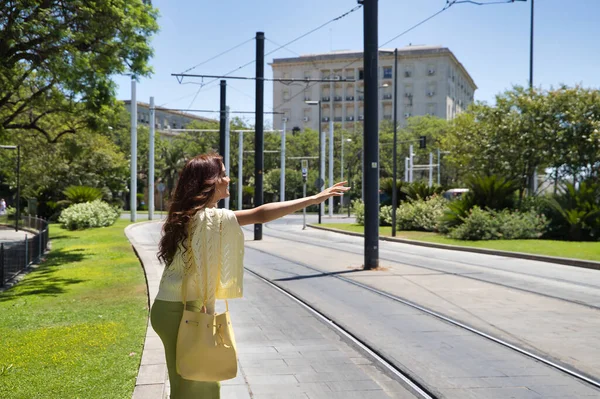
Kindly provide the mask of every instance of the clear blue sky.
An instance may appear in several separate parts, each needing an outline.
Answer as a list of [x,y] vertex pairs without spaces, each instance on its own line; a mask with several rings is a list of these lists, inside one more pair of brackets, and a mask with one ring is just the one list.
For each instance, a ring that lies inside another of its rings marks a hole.
[[[141,79],[137,87],[137,100],[146,102],[154,95],[156,104],[171,108],[219,109],[218,81],[203,88],[192,103],[199,86],[192,84],[181,85],[169,74],[183,71],[253,37],[256,31],[264,31],[267,39],[265,46],[268,52],[289,41],[356,6],[356,0],[306,0],[291,2],[276,0],[223,0],[211,2],[192,0],[153,0],[160,13],[160,32],[151,40],[156,53],[151,61],[155,71],[152,77]],[[529,57],[530,1],[484,6],[458,3],[428,22],[385,46],[391,48],[414,44],[441,45],[449,48],[472,76],[478,87],[474,99],[493,103],[496,94],[516,84],[528,85]],[[600,0],[537,0],[535,4],[534,84],[546,88],[564,83],[570,85],[580,84],[586,87],[600,88]],[[362,8],[341,20],[333,23],[289,46],[293,52],[303,54],[345,49],[362,50]],[[379,0],[379,45],[443,8],[446,0]],[[255,58],[255,42],[251,41],[234,51],[195,69],[189,73],[223,75]],[[232,110],[254,111],[254,82],[228,80],[227,101]],[[119,99],[130,99],[129,77],[116,77]],[[272,110],[272,84],[265,83],[265,111]],[[266,57],[267,64],[276,58],[297,56],[292,52],[282,49]],[[252,64],[233,74],[253,77],[256,67]],[[265,65],[266,77],[272,76],[270,66]],[[254,118],[250,115],[246,117],[251,123]]]

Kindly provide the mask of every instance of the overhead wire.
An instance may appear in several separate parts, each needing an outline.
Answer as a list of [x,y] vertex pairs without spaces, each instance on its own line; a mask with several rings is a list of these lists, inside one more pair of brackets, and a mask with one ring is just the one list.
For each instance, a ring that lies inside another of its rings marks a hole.
[[[332,19],[309,31],[288,42],[284,45],[277,48],[264,55],[270,55],[284,47],[301,39],[330,24],[343,18],[361,8],[363,4],[359,4],[348,11]],[[217,81],[219,79],[214,79],[201,85],[194,97],[188,108],[192,107],[193,103],[202,89],[202,88],[211,84]],[[250,65],[256,62],[256,60],[252,60],[238,67],[223,75],[226,76]]]
[[183,74],[188,72],[196,68],[216,59],[223,55],[224,55],[248,43],[254,40],[255,38],[256,37],[251,37],[251,38],[233,47],[214,56],[200,63],[189,68],[182,72],[181,73]]
[[[472,3],[478,5],[484,5],[513,3],[516,1],[527,1],[525,0],[510,0],[496,1],[487,3],[483,3],[470,0],[446,0],[446,4],[443,8],[402,32],[391,39],[380,45],[378,49],[381,50],[386,45],[411,31],[439,15],[454,5],[464,3]],[[308,89],[320,82],[318,82],[311,84],[308,83],[304,90],[290,97],[289,99],[285,100],[280,104],[273,108],[274,110],[279,108],[305,92]],[[362,55],[338,69],[344,69],[357,62],[363,59],[365,55]],[[313,60],[313,65],[318,69],[319,69],[316,65]]]

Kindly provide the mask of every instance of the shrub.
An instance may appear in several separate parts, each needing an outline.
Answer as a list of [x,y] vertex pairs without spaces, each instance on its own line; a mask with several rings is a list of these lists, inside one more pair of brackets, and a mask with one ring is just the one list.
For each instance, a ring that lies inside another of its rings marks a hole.
[[[383,178],[380,182],[380,189],[386,194],[387,200],[381,202],[382,205],[392,205],[393,183],[393,178]],[[396,189],[397,197],[398,204],[405,201],[407,199],[406,194],[401,190],[407,183],[397,179],[396,185]]]
[[582,181],[577,188],[571,183],[566,184],[563,193],[555,198],[550,198],[548,201],[549,209],[546,215],[551,218],[551,234],[557,238],[567,239],[575,241],[588,240],[600,240],[600,183]]
[[75,204],[62,211],[58,220],[65,229],[74,230],[95,227],[103,227],[112,225],[119,218],[120,213],[117,209],[112,207],[108,204],[99,200],[96,200],[91,202]]
[[501,210],[514,208],[516,197],[515,193],[520,185],[516,182],[497,175],[488,176],[482,175],[473,177],[466,181],[466,185],[469,191],[462,196],[460,200],[454,201],[450,203],[440,222],[440,232],[445,234],[462,224],[472,208],[477,206],[481,209]]
[[352,201],[352,213],[355,215],[356,219],[356,223],[360,225],[364,225],[364,203],[360,200],[356,200]]
[[430,187],[424,182],[415,182],[404,185],[401,189],[406,197],[406,199],[415,201],[420,200],[426,200],[431,197],[440,194],[444,191],[441,185],[434,184]]
[[73,204],[89,202],[101,199],[102,197],[102,190],[94,187],[82,186],[68,186],[63,192],[69,204]]
[[[397,228],[401,230],[437,231],[440,217],[441,217],[448,204],[447,200],[440,196],[434,194],[430,199],[405,202],[400,205],[397,210],[396,220]],[[388,215],[387,211],[384,215],[386,224],[391,226],[391,206]]]
[[488,210],[484,210],[475,205],[470,211],[467,217],[463,218],[463,223],[459,226],[451,230],[449,236],[452,238],[462,240],[485,240],[508,239],[530,239],[541,237],[548,225],[548,221],[544,215],[539,215],[533,211],[522,212],[506,210],[500,211]]
[[382,226],[391,226],[392,216],[392,206],[390,205],[385,205],[380,208],[379,217],[379,225]]

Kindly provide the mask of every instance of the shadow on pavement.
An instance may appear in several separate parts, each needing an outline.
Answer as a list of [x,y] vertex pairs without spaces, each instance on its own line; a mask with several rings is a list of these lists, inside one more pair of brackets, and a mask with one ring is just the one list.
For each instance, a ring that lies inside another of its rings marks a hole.
[[317,278],[330,276],[343,274],[359,272],[363,271],[365,270],[361,270],[357,269],[358,270],[352,270],[333,272],[326,273],[322,273],[310,275],[306,275],[290,277],[275,279],[272,281],[289,281],[306,279],[313,278]]

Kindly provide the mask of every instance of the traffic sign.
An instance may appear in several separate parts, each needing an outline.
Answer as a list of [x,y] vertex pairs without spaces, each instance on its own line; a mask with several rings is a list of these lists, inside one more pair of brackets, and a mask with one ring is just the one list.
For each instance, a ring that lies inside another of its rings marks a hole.
[[157,186],[158,191],[162,193],[163,192],[164,192],[166,187],[164,183],[159,183]]

